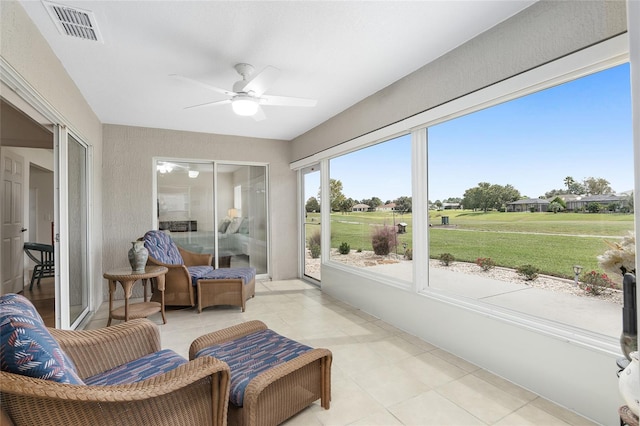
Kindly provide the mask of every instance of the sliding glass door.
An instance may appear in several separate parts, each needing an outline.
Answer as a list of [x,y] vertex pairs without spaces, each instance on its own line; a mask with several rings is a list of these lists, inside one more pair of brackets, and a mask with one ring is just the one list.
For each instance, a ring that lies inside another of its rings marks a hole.
[[157,217],[159,229],[169,232],[176,243],[185,249],[200,253],[209,253],[214,256],[213,265],[217,267],[233,267],[250,266],[256,268],[257,275],[268,275],[268,266],[267,167],[263,165],[254,165],[208,162],[180,161],[170,159],[156,160]]
[[[89,311],[90,290],[89,249],[89,203],[88,181],[89,149],[87,145],[71,134],[63,126],[56,126],[54,141],[55,148],[54,153],[58,166],[54,174],[56,184],[55,209],[55,234],[54,243],[56,262],[56,328],[76,328]],[[64,286],[60,283],[69,283]]]
[[303,215],[303,244],[305,248],[302,261],[303,267],[303,275],[317,282],[321,282],[321,223],[320,204],[321,198],[319,193],[320,189],[320,165],[317,164],[306,168],[301,173],[301,184],[304,203],[302,207]]

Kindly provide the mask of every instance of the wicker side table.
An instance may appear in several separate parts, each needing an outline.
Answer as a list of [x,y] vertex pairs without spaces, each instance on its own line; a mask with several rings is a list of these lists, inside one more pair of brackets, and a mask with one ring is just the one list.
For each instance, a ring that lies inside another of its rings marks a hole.
[[[103,277],[109,281],[109,316],[107,326],[111,325],[112,319],[118,319],[126,321],[138,318],[145,318],[157,312],[161,312],[163,323],[166,324],[164,300],[165,280],[165,275],[168,271],[168,268],[161,266],[146,266],[144,273],[135,273],[130,269],[121,269],[104,272]],[[144,302],[140,303],[130,304],[129,300],[131,296],[133,286],[137,281],[141,281],[144,289]],[[152,278],[156,278],[157,288],[161,295],[161,302],[152,302],[148,300],[147,285]],[[125,302],[125,306],[113,309],[113,299],[116,289],[117,283],[121,284],[124,290]]]

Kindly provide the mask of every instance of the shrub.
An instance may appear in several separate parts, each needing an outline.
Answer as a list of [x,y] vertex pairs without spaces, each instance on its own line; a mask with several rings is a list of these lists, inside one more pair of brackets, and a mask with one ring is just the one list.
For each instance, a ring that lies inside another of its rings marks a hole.
[[487,271],[494,268],[496,265],[495,261],[490,258],[477,258],[476,263],[479,266],[485,271]]
[[600,203],[593,202],[589,202],[586,207],[586,211],[590,213],[599,213],[602,209],[602,205],[598,204]]
[[309,247],[309,248],[311,255],[312,258],[316,259],[320,257],[321,250],[321,246],[314,242],[310,242]]
[[605,273],[600,273],[592,270],[591,272],[585,272],[582,276],[579,283],[580,288],[589,294],[596,296],[602,294],[605,290],[617,287],[615,284]]
[[453,255],[449,253],[441,253],[439,257],[440,263],[445,266],[449,266],[455,259]]
[[533,266],[529,264],[524,264],[526,265],[522,265],[517,268],[517,273],[525,277],[525,280],[530,281],[537,279],[539,272],[539,268]]
[[310,246],[313,242],[314,243],[319,246],[321,245],[321,234],[319,230],[316,230],[316,231],[310,234],[308,238],[308,242]]
[[407,248],[409,249],[406,249],[404,254],[404,258],[408,260],[412,260],[413,258],[412,248]]
[[351,249],[349,244],[345,242],[344,242],[339,246],[338,250],[340,254],[345,255],[349,254],[349,253]]
[[321,249],[321,235],[319,230],[311,234],[308,238],[308,245],[311,255],[311,257],[315,259],[320,257]]
[[387,255],[396,247],[398,243],[397,239],[396,230],[394,227],[385,225],[380,227],[376,227],[372,234],[372,244],[373,250],[376,255]]

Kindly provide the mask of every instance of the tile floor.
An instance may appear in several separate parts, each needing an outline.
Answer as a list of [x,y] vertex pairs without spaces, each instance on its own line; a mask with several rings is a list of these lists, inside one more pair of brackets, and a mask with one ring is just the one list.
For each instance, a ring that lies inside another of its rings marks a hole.
[[[288,421],[288,425],[589,425],[593,423],[534,394],[342,302],[322,293],[318,288],[298,280],[256,282],[256,297],[248,301],[245,314],[235,307],[211,307],[198,314],[196,309],[167,309],[167,324],[163,325],[159,313],[149,318],[161,326],[162,348],[171,348],[187,358],[190,341],[205,333],[248,320],[259,319],[275,331],[311,346],[329,348],[333,354],[332,377],[332,398],[330,410],[323,410],[317,402]],[[87,328],[106,327],[108,304],[103,304]]]

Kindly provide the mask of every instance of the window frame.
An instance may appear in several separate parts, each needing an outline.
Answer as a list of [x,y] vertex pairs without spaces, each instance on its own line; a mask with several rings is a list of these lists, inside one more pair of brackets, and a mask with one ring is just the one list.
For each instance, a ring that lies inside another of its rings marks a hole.
[[[447,121],[549,88],[625,63],[630,61],[628,33],[624,33],[560,58],[472,92],[398,122],[344,142],[305,158],[291,163],[291,169],[298,170],[316,162],[321,164],[321,192],[329,185],[329,161],[334,158],[396,137],[411,131],[412,137],[412,182],[414,249],[413,281],[409,287],[388,277],[330,261],[327,248],[330,243],[330,227],[324,227],[322,243],[322,267],[331,267],[378,282],[461,307],[477,313],[515,324],[527,329],[546,334],[590,348],[595,348],[614,354],[619,352],[619,339],[519,312],[511,311],[482,302],[451,294],[429,287],[427,254],[429,245],[426,222],[416,219],[428,215],[428,166],[427,129],[432,126]],[[329,223],[331,213],[323,209],[322,221]],[[426,238],[415,238],[424,234]],[[322,196],[328,196],[328,190]]]

